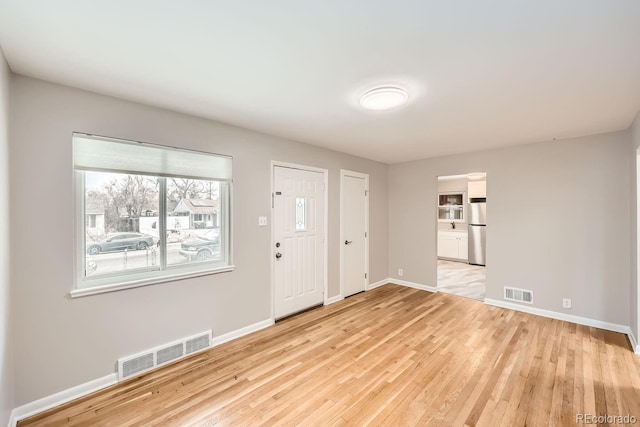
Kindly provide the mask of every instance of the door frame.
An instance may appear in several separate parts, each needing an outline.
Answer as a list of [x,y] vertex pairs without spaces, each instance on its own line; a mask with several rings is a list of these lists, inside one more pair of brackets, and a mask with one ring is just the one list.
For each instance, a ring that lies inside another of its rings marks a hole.
[[345,240],[343,219],[344,213],[344,195],[343,180],[345,176],[349,176],[364,179],[365,181],[365,189],[366,193],[365,200],[365,230],[366,234],[365,241],[365,270],[366,274],[365,283],[365,291],[369,290],[370,279],[369,264],[369,239],[370,235],[369,224],[369,174],[342,169],[340,171],[340,254],[340,299],[344,298],[345,291],[344,288],[344,265],[343,261],[344,257],[344,248],[343,241]]
[[[636,160],[635,158],[636,188],[636,234],[636,259],[634,260],[636,265],[636,283],[631,285],[636,285],[636,311],[637,315],[636,322],[636,330],[639,336],[640,334],[640,147],[637,147],[635,151]],[[631,337],[635,338],[635,346],[634,350],[635,354],[640,355],[640,338],[633,335],[633,330],[631,330]]]
[[324,274],[323,287],[323,303],[327,306],[328,292],[328,207],[329,200],[328,195],[329,191],[328,180],[328,169],[287,162],[272,160],[270,164],[270,186],[271,190],[270,215],[271,220],[270,233],[270,248],[269,252],[270,260],[271,277],[270,280],[271,302],[270,317],[273,322],[275,319],[275,261],[274,250],[275,246],[274,213],[275,181],[274,183],[275,167],[281,167],[306,171],[323,173],[324,197],[324,228],[323,251],[323,270]]

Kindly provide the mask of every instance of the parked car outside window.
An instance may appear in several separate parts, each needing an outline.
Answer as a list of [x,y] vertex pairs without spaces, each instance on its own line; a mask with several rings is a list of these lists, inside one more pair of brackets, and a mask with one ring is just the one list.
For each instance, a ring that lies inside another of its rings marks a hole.
[[94,242],[87,245],[87,253],[91,255],[95,255],[106,252],[111,252],[122,251],[126,249],[137,250],[144,250],[154,245],[153,237],[147,234],[122,232],[109,235],[106,239],[98,242]]
[[219,229],[211,229],[204,234],[182,242],[179,253],[190,261],[194,260],[199,261],[209,260],[220,256],[220,233]]

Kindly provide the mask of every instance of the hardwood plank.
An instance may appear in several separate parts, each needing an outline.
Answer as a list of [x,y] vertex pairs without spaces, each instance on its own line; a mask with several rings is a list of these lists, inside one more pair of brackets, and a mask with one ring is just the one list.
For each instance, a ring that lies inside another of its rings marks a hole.
[[624,335],[489,306],[475,300],[417,290],[389,284],[326,307],[322,307],[285,320],[263,330],[21,421],[18,426],[108,426],[153,425],[174,426],[255,425],[309,425],[313,426],[372,425],[462,425],[477,426],[574,425],[576,413],[640,416],[640,358],[632,354]]

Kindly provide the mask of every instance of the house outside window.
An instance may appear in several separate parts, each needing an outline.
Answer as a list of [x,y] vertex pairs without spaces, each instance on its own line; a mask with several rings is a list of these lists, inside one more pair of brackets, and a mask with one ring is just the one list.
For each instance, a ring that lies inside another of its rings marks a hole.
[[232,270],[230,247],[231,231],[231,157],[76,133],[73,137],[74,169],[76,188],[76,284],[70,295],[77,296],[98,293]]
[[174,209],[175,214],[187,215],[190,217],[189,221],[190,227],[200,229],[218,228],[221,224],[217,223],[217,217],[219,209],[219,200],[214,198],[185,198],[187,199],[182,199]]
[[104,233],[104,216],[105,210],[104,205],[104,201],[98,198],[92,197],[88,197],[86,201],[86,209],[85,207],[86,221],[85,226],[89,229],[91,234],[99,235]]

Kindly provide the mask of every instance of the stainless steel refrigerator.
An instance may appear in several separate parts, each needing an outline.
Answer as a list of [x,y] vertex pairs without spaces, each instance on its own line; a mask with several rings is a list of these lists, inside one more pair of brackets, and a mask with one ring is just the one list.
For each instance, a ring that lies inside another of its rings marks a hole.
[[470,198],[469,203],[468,238],[468,263],[474,265],[486,266],[486,198]]

